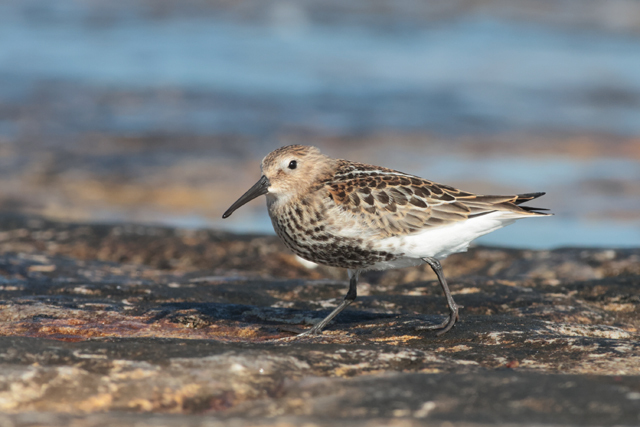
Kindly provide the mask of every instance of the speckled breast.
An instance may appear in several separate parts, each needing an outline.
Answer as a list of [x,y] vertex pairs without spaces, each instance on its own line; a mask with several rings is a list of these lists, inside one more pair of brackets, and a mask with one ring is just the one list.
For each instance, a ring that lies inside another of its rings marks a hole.
[[363,269],[382,261],[388,261],[394,259],[394,255],[387,252],[368,249],[366,244],[362,239],[337,236],[327,231],[325,225],[327,221],[321,212],[308,209],[302,205],[287,207],[279,210],[278,215],[270,214],[274,229],[285,245],[297,255],[307,260],[317,263],[330,266],[353,269]]

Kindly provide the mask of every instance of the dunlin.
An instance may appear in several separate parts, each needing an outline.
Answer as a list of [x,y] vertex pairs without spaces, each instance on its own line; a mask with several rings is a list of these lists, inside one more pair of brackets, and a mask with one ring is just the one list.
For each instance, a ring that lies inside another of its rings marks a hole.
[[517,219],[549,215],[538,211],[545,209],[521,206],[522,203],[542,196],[545,192],[505,196],[477,195],[391,169],[328,157],[322,154],[316,147],[293,145],[277,149],[266,156],[261,163],[262,177],[224,213],[223,218],[227,218],[238,208],[261,195],[266,195],[268,211],[275,231],[289,249],[304,259],[324,265],[347,268],[350,280],[349,289],[343,301],[328,316],[301,335],[318,334],[337,315],[356,299],[358,275],[365,270],[381,270],[427,264],[433,269],[445,294],[450,314],[441,324],[421,327],[421,329],[439,329],[438,336],[452,329],[459,316],[458,309],[445,279],[439,260],[453,253],[465,251],[474,239],[512,223]]

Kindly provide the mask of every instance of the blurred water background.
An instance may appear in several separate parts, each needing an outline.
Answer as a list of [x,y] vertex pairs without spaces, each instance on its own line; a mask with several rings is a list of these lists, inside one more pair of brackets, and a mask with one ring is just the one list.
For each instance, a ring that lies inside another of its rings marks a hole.
[[292,1],[134,0],[119,3],[107,0],[5,0],[0,3],[0,211],[36,214],[71,221],[126,221],[273,233],[263,200],[252,202],[223,222],[220,217],[226,208],[259,177],[259,160],[272,149],[288,143],[315,144],[331,156],[387,166],[480,194],[548,191],[535,205],[551,208],[555,217],[521,222],[480,239],[479,243],[545,249],[561,246],[640,246],[640,2],[635,0],[493,0],[426,2],[415,0]]

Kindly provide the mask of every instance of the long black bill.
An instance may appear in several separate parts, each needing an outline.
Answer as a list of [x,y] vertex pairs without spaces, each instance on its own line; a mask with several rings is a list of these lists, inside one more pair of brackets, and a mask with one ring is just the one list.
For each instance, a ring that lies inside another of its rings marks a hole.
[[222,218],[226,218],[230,216],[233,212],[243,205],[252,200],[258,197],[267,193],[269,188],[270,184],[269,180],[263,175],[257,183],[255,184],[244,194],[223,214]]

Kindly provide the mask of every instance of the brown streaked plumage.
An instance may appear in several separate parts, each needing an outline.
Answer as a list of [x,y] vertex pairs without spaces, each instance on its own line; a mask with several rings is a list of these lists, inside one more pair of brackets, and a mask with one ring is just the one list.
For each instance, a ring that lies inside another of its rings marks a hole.
[[437,275],[448,302],[450,316],[441,324],[425,329],[440,329],[439,336],[452,328],[458,318],[458,308],[451,295],[438,260],[452,253],[466,250],[470,242],[480,236],[509,224],[519,218],[549,215],[538,211],[543,209],[519,206],[524,202],[537,198],[545,193],[535,193],[507,196],[491,196],[477,195],[391,169],[332,158],[324,155],[315,147],[292,145],[275,150],[262,159],[262,178],[223,214],[224,219],[242,205],[264,193],[267,197],[267,206],[275,231],[289,249],[304,259],[326,265],[348,269],[350,278],[349,292],[342,303],[320,323],[301,335],[318,333],[341,311],[355,299],[358,275],[362,270],[394,268],[428,263]]

